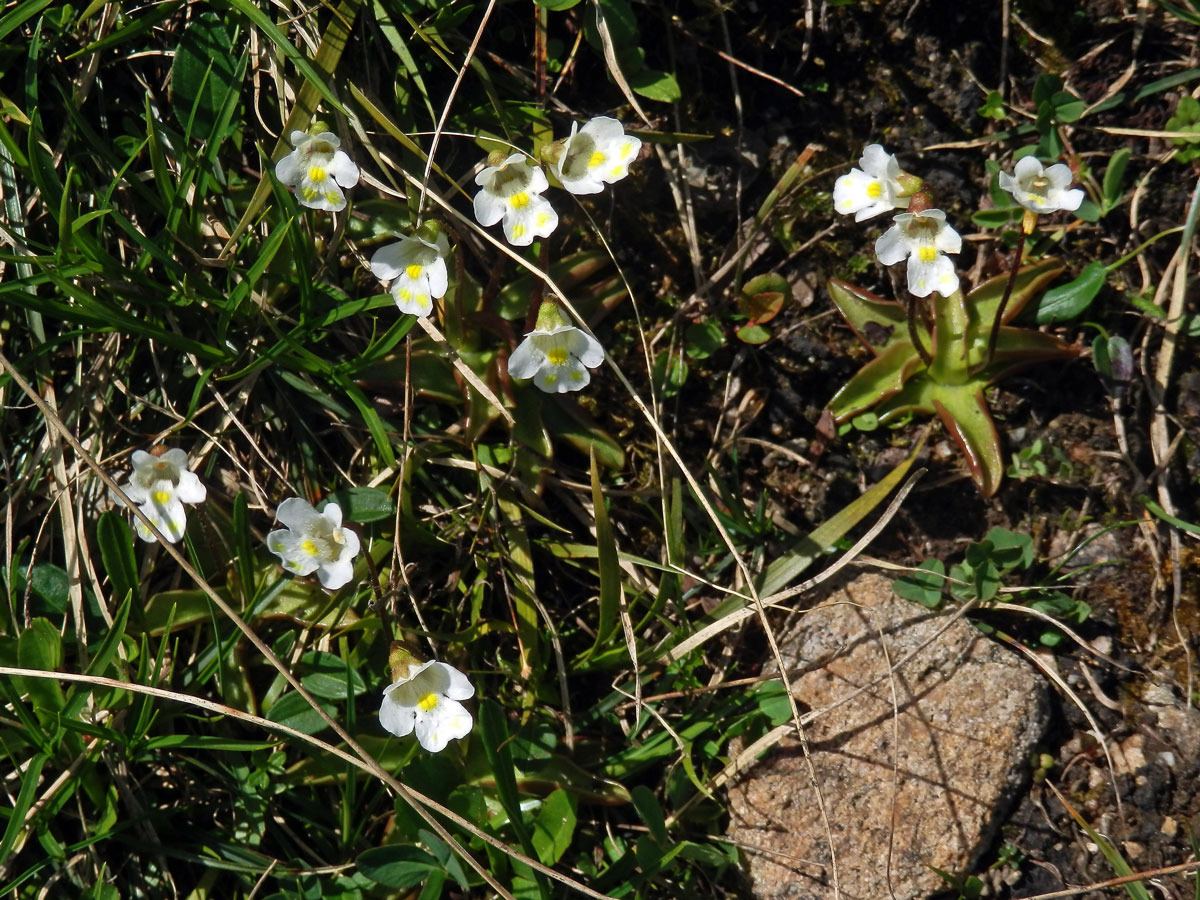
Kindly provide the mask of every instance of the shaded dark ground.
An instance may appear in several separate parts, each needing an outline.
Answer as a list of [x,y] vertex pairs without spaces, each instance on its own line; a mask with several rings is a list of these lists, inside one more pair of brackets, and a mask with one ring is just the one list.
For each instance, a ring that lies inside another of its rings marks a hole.
[[[1011,153],[1037,137],[995,141],[988,136],[1032,119],[1032,85],[1042,72],[1057,73],[1084,101],[1097,102],[1137,63],[1123,88],[1126,94],[1197,65],[1196,28],[1160,9],[1117,3],[1014,2],[1008,37],[1004,41],[999,5],[920,1],[816,5],[808,55],[803,7],[744,2],[721,15],[709,6],[683,6],[671,48],[684,92],[678,120],[661,120],[662,127],[720,135],[688,146],[683,164],[707,272],[729,253],[737,230],[805,145],[820,145],[812,164],[821,174],[782,204],[771,220],[772,238],[745,274],[779,271],[793,285],[793,297],[760,348],[738,344],[728,280],[684,305],[686,321],[719,321],[730,341],[707,360],[690,360],[692,374],[667,408],[683,447],[693,447],[698,464],[722,415],[728,454],[739,436],[786,444],[817,463],[806,466],[752,444],[737,447],[742,494],[752,504],[766,488],[771,510],[804,530],[828,517],[901,460],[922,424],[835,439],[817,456],[823,404],[866,357],[832,309],[822,282],[834,273],[890,296],[889,275],[868,257],[880,222],[833,221],[828,191],[866,143],[880,142],[932,185],[940,204],[968,239],[959,269],[976,279],[1005,269],[1006,244],[970,225],[970,214],[987,202],[985,160],[1011,165]],[[1117,667],[1064,643],[1048,657],[1118,749],[1117,801],[1107,763],[1077,705],[1063,693],[1044,750],[1043,771],[1140,871],[1189,859],[1189,832],[1200,832],[1200,730],[1192,730],[1184,698],[1200,643],[1199,558],[1187,537],[1176,561],[1165,531],[1135,499],[1166,479],[1181,518],[1200,520],[1200,377],[1192,344],[1181,346],[1167,407],[1182,435],[1164,472],[1156,472],[1149,444],[1150,402],[1142,372],[1152,370],[1160,329],[1128,299],[1156,288],[1178,243],[1168,238],[1113,275],[1086,318],[1129,340],[1137,363],[1131,383],[1106,388],[1086,355],[1068,365],[1035,368],[998,386],[989,397],[1009,454],[1042,440],[1047,473],[1007,480],[995,499],[980,498],[939,426],[927,450],[929,473],[871,553],[911,565],[936,555],[950,564],[993,525],[1031,534],[1043,559],[1070,549],[1101,527],[1127,522],[1088,549],[1095,567],[1070,582],[1094,612],[1079,631],[1109,651]],[[1113,135],[1102,128],[1164,129],[1185,85],[1125,103],[1062,130],[1066,157],[1094,188],[1112,152],[1127,146],[1133,154],[1124,184],[1145,188],[1097,223],[1072,222],[1058,250],[1074,274],[1091,259],[1114,260],[1162,229],[1182,224],[1195,170],[1169,157],[1172,145],[1162,139]],[[1114,877],[1112,870],[1044,787],[1036,783],[1011,818],[981,877],[998,896],[1025,896]],[[674,211],[672,197],[642,171],[642,188],[660,226],[655,253],[639,269],[657,295],[686,297],[694,282],[681,232],[660,233]],[[739,130],[729,67],[714,51],[727,42],[732,56],[805,92],[803,99],[742,68],[735,71],[743,123]],[[1017,112],[1001,124],[978,115],[987,90],[1001,86]],[[1058,333],[1089,346],[1096,329],[1070,323]],[[1191,896],[1193,884],[1166,877],[1160,890],[1169,897]],[[1009,632],[1033,639],[1026,622],[996,619]],[[594,409],[603,410],[617,385],[603,384]],[[1175,566],[1181,568],[1182,594],[1172,595]],[[712,396],[713,384],[729,384],[728,399]]]

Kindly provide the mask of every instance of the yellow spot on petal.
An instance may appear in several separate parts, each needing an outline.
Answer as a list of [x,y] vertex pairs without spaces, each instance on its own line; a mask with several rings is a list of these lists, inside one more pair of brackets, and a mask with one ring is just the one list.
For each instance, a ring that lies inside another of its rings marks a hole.
[[573,370],[570,374],[570,379],[577,382],[583,380],[583,372],[579,370]]
[[562,365],[566,362],[568,354],[566,350],[562,348],[553,348],[547,354],[547,360],[554,365]]
[[598,167],[603,165],[607,159],[606,155],[598,150],[591,154],[588,163],[588,168]]
[[866,189],[866,194],[873,199],[879,199],[882,195],[882,185],[877,181],[872,181]]
[[406,288],[402,288],[398,290],[398,296],[400,300],[407,301],[413,298],[412,292]]
[[630,155],[632,151],[632,145],[630,141],[625,141],[621,146],[620,150],[620,154],[622,157],[626,157]]
[[341,202],[343,198],[338,192],[330,190],[325,193],[325,200],[331,205],[337,205]]
[[938,252],[936,248],[937,247],[925,245],[918,248],[917,254],[920,261],[927,263],[933,262],[937,258]]
[[538,227],[544,227],[548,222],[550,218],[547,213],[539,213],[536,217],[536,223]]
[[310,187],[305,187],[301,189],[301,195],[302,199],[308,202],[312,202],[319,196],[320,192],[314,188]]
[[427,694],[418,701],[418,707],[423,711],[428,712],[437,706],[439,701],[437,695],[431,692]]
[[430,305],[429,295],[424,293],[416,295],[416,301],[421,308],[428,308]]
[[162,490],[153,491],[152,497],[155,502],[162,505],[167,504],[171,499],[171,495],[169,492]]
[[416,264],[410,264],[405,268],[406,273],[410,279],[417,279],[421,274],[423,270],[423,266]]
[[514,239],[519,239],[523,237],[527,230],[524,224],[515,224],[512,230]]
[[556,383],[558,379],[556,375],[551,374],[547,374],[544,378],[544,382],[548,385],[552,385]]
[[309,180],[315,182],[323,182],[327,177],[327,172],[323,167],[314,165],[309,168],[308,175]]
[[530,195],[525,192],[519,192],[511,197],[509,201],[511,206],[516,209],[520,209],[530,204]]
[[305,539],[300,546],[302,551],[309,556],[315,556],[319,555],[319,549],[314,541],[310,539]]
[[609,177],[615,179],[623,178],[627,172],[623,165],[616,165],[609,172]]

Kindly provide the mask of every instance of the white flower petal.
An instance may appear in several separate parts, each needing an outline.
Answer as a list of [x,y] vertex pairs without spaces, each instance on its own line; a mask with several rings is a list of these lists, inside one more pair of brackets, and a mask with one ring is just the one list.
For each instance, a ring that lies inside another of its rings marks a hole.
[[443,298],[448,290],[448,273],[445,261],[440,256],[426,267],[426,273],[429,293],[435,298]]
[[292,186],[298,184],[302,175],[303,164],[299,153],[295,151],[283,157],[276,163],[275,172],[277,179],[285,185]]
[[168,450],[158,457],[158,461],[170,466],[181,472],[188,469],[190,462],[185,451],[178,448],[173,448]]
[[207,491],[195,473],[183,470],[180,474],[177,489],[177,496],[182,503],[197,504],[206,501]]
[[322,586],[329,590],[336,590],[342,587],[352,579],[354,568],[352,559],[348,555],[331,563],[327,563],[320,566],[316,572]]
[[522,379],[533,378],[545,360],[545,354],[535,346],[531,336],[527,336],[511,354],[508,361],[508,372],[511,377]]
[[382,281],[389,282],[398,277],[410,263],[412,256],[411,248],[404,239],[384,246],[377,250],[372,256],[370,262],[370,268],[373,274]]
[[344,188],[353,187],[358,183],[360,176],[360,170],[344,151],[338,150],[334,155],[329,168],[329,172],[337,183]]
[[534,194],[539,194],[548,189],[549,185],[548,179],[540,166],[533,165],[529,165],[528,161],[522,158],[523,164],[531,170],[531,176],[526,190]]
[[494,225],[504,217],[508,206],[506,200],[484,188],[477,193],[473,200],[474,215],[479,224],[486,227]]
[[392,698],[392,689],[394,685],[385,690],[384,697],[379,714],[380,724],[389,732],[399,737],[405,737],[413,732],[416,721],[416,711],[414,707],[402,704]]
[[902,230],[900,225],[894,225],[876,240],[875,247],[876,255],[882,264],[890,266],[903,260],[908,255],[909,250],[902,236]]
[[436,662],[428,668],[431,675],[436,674],[437,691],[454,700],[466,700],[474,695],[475,689],[465,674],[453,667],[443,662]]
[[276,511],[276,519],[290,529],[298,531],[307,531],[314,519],[320,516],[310,503],[300,498],[289,498],[280,503]]
[[877,179],[896,179],[900,173],[899,165],[894,155],[890,154],[879,144],[871,144],[866,147],[859,162],[864,172]]
[[598,366],[604,361],[604,349],[597,340],[580,329],[573,329],[569,348],[572,355],[584,366],[590,368]]
[[1043,170],[1042,164],[1035,156],[1027,155],[1016,162],[1014,169],[1015,180],[1023,184],[1030,181],[1034,178],[1042,174]]

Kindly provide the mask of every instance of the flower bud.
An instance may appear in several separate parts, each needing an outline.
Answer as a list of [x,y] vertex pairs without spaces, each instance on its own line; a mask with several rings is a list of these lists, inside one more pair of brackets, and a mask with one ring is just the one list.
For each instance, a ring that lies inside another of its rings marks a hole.
[[569,325],[557,303],[553,301],[543,301],[539,309],[534,330],[549,332]]
[[[911,195],[907,209],[909,213],[916,214],[922,213],[927,210],[934,207],[933,199],[931,195],[928,191],[921,189]],[[917,179],[918,183],[921,179]]]
[[442,231],[440,223],[433,219],[428,219],[415,231],[415,236],[431,244],[435,244]]
[[504,150],[496,150],[489,153],[486,161],[487,167],[499,167],[503,166],[509,157],[509,152]]
[[406,679],[412,666],[419,666],[424,662],[412,652],[402,642],[394,641],[391,646],[389,657],[389,670],[393,682],[400,681]]
[[538,151],[539,160],[546,166],[553,169],[562,157],[565,151],[564,141],[556,141],[549,143],[543,144]]
[[923,181],[920,177],[907,173],[901,173],[896,180],[900,186],[900,190],[897,195],[898,198],[910,197],[914,194],[923,189]]

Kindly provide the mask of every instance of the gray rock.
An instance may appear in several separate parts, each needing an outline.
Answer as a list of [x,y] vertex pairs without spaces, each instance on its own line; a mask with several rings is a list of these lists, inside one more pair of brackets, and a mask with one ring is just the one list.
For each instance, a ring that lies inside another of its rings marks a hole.
[[[1042,677],[1022,658],[987,638],[971,625],[893,596],[890,579],[867,573],[808,613],[781,647],[785,663],[806,670],[792,681],[801,708],[822,709],[869,685],[869,689],[815,719],[806,732],[831,831],[844,900],[908,900],[947,887],[931,866],[953,873],[967,872],[990,842],[1029,771],[1028,761],[1048,723],[1048,692]],[[829,843],[798,740],[786,738],[730,790],[730,837],[745,850],[754,893],[763,900],[833,898]],[[893,666],[926,642],[931,642],[886,678],[889,658]],[[893,684],[899,716],[893,715]]]

